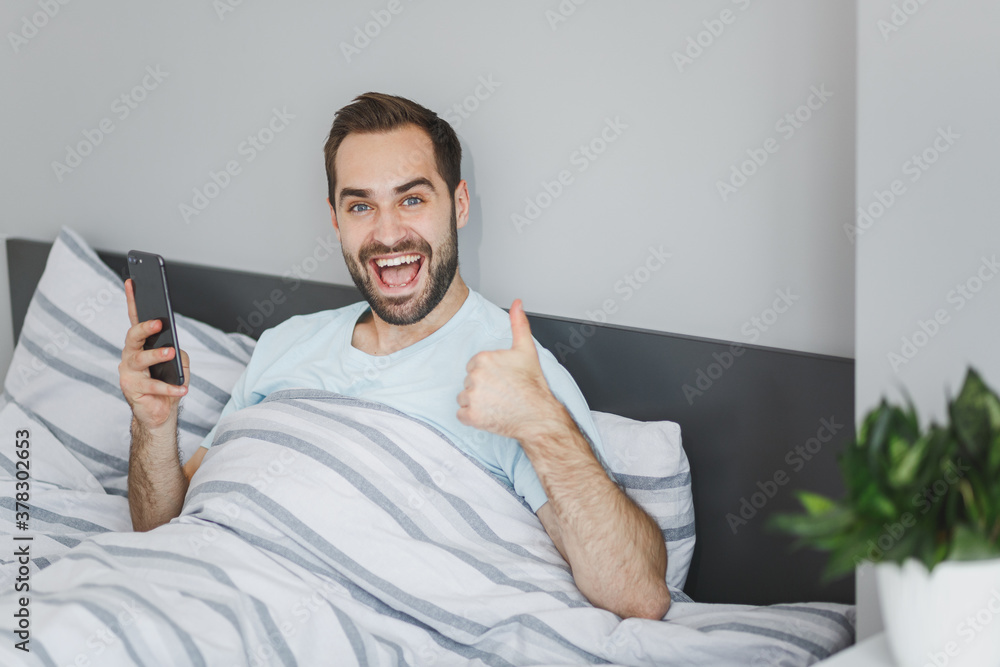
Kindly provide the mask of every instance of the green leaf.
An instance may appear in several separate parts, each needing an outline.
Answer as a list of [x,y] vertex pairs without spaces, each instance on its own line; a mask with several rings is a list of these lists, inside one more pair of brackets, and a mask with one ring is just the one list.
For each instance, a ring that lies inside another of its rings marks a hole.
[[948,401],[948,422],[943,425],[932,423],[923,430],[908,394],[905,408],[882,401],[864,417],[856,439],[840,453],[838,462],[847,492],[844,500],[836,501],[816,493],[798,492],[802,513],[771,516],[769,525],[796,537],[796,544],[831,552],[823,579],[849,573],[860,560],[901,562],[913,556],[931,569],[946,558],[965,559],[1000,556],[1000,397],[983,383],[977,372],[970,368],[958,397]]
[[809,515],[814,517],[834,510],[837,506],[835,501],[827,497],[814,493],[803,491],[799,491],[795,494]]
[[831,510],[819,515],[783,514],[775,514],[768,518],[768,525],[773,528],[802,538],[804,544],[815,546],[816,542],[840,535],[850,526],[854,519],[854,513],[847,509],[835,506]]
[[1000,477],[1000,429],[996,429],[990,447],[988,456],[987,469],[990,475],[994,478]]
[[889,484],[896,489],[906,488],[912,485],[920,466],[925,460],[924,456],[928,446],[929,438],[925,436],[920,438],[907,449],[893,469],[889,471]]
[[980,460],[980,455],[985,449],[991,434],[991,418],[987,405],[991,398],[996,399],[974,369],[970,368],[959,396],[949,407],[949,411],[953,427],[960,442],[973,459]]
[[963,505],[971,521],[976,524],[982,523],[984,519],[983,514],[980,510],[972,484],[969,479],[963,479],[959,481],[958,486],[963,501]]
[[1000,546],[995,541],[991,542],[987,536],[964,525],[958,525],[951,540],[951,548],[947,558],[952,560],[963,561],[988,559],[1000,556]]
[[870,485],[862,491],[861,495],[856,500],[856,507],[859,513],[869,518],[874,518],[880,520],[896,518],[897,514],[897,509],[890,499],[886,496],[874,485]]
[[823,572],[821,580],[824,584],[853,572],[859,562],[867,560],[865,556],[865,552],[863,548],[859,548],[852,544],[837,549],[832,551],[826,566]]
[[878,480],[880,476],[881,466],[881,457],[888,439],[889,427],[892,421],[894,409],[887,405],[884,400],[879,408],[871,429],[870,439],[865,443],[868,455],[868,463],[873,479]]

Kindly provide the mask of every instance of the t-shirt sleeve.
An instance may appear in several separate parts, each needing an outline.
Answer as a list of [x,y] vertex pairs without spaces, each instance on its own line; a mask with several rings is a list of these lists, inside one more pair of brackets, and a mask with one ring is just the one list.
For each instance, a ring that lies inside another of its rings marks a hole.
[[[555,358],[550,352],[536,343],[543,372],[553,394],[567,409],[581,431],[590,442],[592,450],[604,469],[608,470],[604,448],[587,403],[571,375]],[[517,447],[514,451],[511,467],[512,473],[512,483],[516,492],[524,498],[535,513],[548,499],[530,460],[521,447]]]

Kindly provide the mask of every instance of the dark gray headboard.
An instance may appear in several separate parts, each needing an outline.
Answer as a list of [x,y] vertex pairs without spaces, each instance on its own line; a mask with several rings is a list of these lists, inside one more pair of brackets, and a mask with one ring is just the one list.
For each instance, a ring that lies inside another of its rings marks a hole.
[[[691,466],[695,501],[697,546],[685,591],[698,601],[758,604],[815,600],[854,602],[853,576],[823,587],[818,583],[826,556],[808,551],[789,551],[790,540],[765,530],[765,515],[795,508],[793,489],[804,488],[838,496],[843,492],[835,457],[854,432],[854,360],[749,346],[733,357],[731,343],[531,314],[532,331],[537,340],[553,352],[575,378],[592,408],[641,420],[669,420],[679,423]],[[183,264],[166,259],[174,309],[227,331],[240,330],[253,336],[293,315],[342,306],[360,299],[354,288]],[[51,244],[8,238],[7,245],[14,330],[17,336]],[[98,253],[119,276],[126,262],[123,254]]]

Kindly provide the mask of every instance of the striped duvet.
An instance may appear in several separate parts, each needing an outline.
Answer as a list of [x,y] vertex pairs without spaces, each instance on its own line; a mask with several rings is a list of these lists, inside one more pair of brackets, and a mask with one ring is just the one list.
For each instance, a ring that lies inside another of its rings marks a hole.
[[[133,533],[120,522],[122,499],[79,486],[87,471],[53,439],[43,444],[53,452],[35,473],[31,589],[31,653],[15,650],[10,634],[0,645],[0,665],[448,665],[453,664],[808,665],[853,642],[853,607],[821,603],[760,607],[693,603],[679,589],[664,621],[629,619],[592,607],[574,586],[571,573],[532,512],[521,499],[432,428],[383,405],[316,390],[292,389],[273,393],[261,403],[228,416],[189,489],[182,516],[148,533]],[[9,624],[18,599],[12,589],[15,562],[6,562],[0,590],[0,615]],[[22,418],[7,406],[0,414],[0,430]],[[3,504],[0,525],[12,534],[13,508]],[[2,485],[11,488],[9,460],[3,458]],[[45,434],[39,432],[32,445],[37,451]]]

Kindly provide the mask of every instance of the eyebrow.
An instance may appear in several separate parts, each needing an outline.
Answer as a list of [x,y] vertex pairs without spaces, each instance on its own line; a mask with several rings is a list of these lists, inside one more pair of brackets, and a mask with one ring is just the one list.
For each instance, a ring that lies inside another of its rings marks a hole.
[[[419,186],[427,187],[432,192],[437,192],[432,182],[427,177],[419,177],[394,188],[394,194],[399,195]],[[338,204],[342,205],[345,199],[349,197],[371,198],[372,194],[372,190],[368,189],[345,188],[341,190]]]

